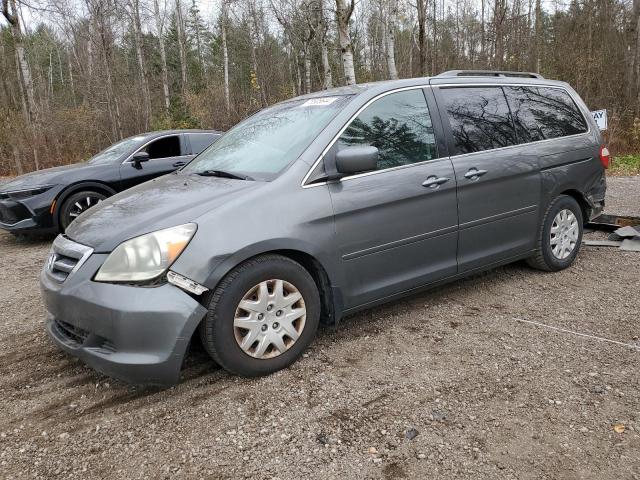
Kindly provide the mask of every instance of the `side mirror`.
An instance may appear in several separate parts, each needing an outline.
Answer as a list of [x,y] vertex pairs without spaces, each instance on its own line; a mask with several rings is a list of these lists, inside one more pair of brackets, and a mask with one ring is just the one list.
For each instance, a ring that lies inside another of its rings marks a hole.
[[141,167],[141,163],[149,161],[149,157],[150,158],[148,153],[143,151],[139,151],[141,152],[137,152],[132,156],[131,160],[133,164],[134,168],[140,169]]
[[336,153],[335,159],[336,169],[339,173],[347,175],[376,170],[379,153],[377,148],[373,146],[355,146],[353,147],[347,147],[340,150]]

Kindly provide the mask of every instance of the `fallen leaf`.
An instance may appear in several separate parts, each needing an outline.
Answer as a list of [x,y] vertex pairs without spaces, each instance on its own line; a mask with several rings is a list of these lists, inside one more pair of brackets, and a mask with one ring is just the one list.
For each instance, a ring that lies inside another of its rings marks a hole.
[[616,433],[622,433],[625,431],[625,427],[624,424],[619,423],[613,425],[613,428]]

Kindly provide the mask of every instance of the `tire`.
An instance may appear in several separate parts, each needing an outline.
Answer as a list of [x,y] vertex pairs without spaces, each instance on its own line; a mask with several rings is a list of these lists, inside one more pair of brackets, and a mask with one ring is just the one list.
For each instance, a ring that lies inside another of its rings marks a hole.
[[[313,340],[319,324],[321,306],[318,288],[308,271],[298,263],[284,256],[269,254],[251,259],[233,269],[205,299],[209,312],[198,328],[204,348],[219,365],[232,374],[248,377],[268,375],[290,365],[299,358]],[[279,351],[273,343],[261,354],[261,346],[281,336],[283,343],[279,345],[285,351]],[[287,308],[286,303],[298,296],[288,297],[296,290],[302,298]],[[277,280],[283,281],[280,285],[286,296],[274,296],[278,288]],[[285,320],[300,314],[305,308],[306,314],[293,321]],[[257,327],[245,330],[237,326],[246,324]],[[241,300],[243,305],[250,305],[250,309],[245,310],[240,307]],[[287,336],[293,327],[292,335],[298,335],[297,339]],[[247,346],[240,348],[245,341]],[[251,335],[259,335],[254,339]],[[264,297],[263,291],[269,296]],[[267,298],[266,304],[262,299]]]
[[63,233],[74,219],[78,216],[91,208],[101,201],[107,198],[107,195],[94,191],[87,190],[74,193],[64,200],[59,211],[59,224],[61,233]]
[[[545,271],[558,271],[569,267],[574,261],[580,248],[583,234],[583,216],[581,207],[574,198],[566,195],[560,195],[551,202],[545,214],[538,237],[537,253],[526,261],[533,268]],[[575,226],[575,234],[572,234],[574,227],[568,227],[567,232],[562,231],[567,222],[571,223],[572,216],[567,214],[565,222],[557,217],[562,212],[571,212]],[[558,232],[553,234],[561,236],[555,241],[556,251],[552,244],[552,228]],[[566,247],[562,248],[562,236],[566,232],[565,243]],[[570,253],[567,251],[571,248]]]

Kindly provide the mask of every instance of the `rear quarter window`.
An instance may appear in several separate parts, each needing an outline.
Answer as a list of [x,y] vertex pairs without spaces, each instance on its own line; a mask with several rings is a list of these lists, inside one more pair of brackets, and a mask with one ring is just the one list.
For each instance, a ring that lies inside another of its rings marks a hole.
[[192,154],[196,155],[200,153],[209,146],[221,136],[217,134],[207,133],[196,133],[194,134],[188,134],[189,141],[191,146]]
[[588,130],[587,124],[581,112],[566,90],[560,88],[519,86],[521,87],[503,87],[513,114],[516,129],[521,144],[522,143],[555,138],[583,133]]
[[439,91],[445,103],[446,113],[451,127],[454,144],[458,154],[463,154],[516,145],[517,139],[507,102],[501,87],[462,87],[444,88]]

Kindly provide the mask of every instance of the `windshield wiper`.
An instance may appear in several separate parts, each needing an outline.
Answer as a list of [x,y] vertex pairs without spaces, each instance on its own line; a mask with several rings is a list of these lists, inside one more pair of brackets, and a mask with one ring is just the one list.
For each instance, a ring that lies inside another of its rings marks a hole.
[[200,172],[194,172],[198,175],[203,176],[207,176],[227,178],[252,181],[255,179],[250,176],[239,174],[234,173],[222,170],[204,170]]

